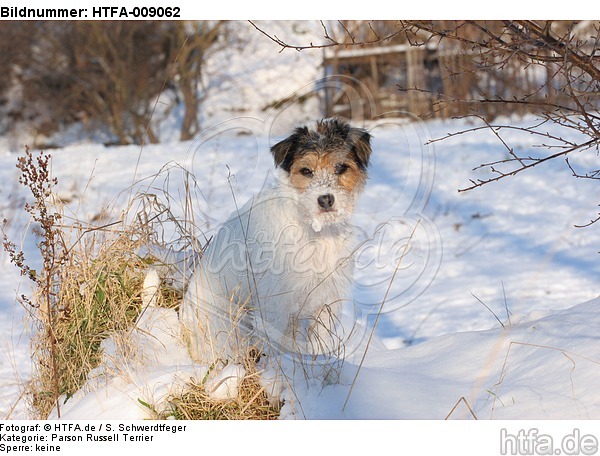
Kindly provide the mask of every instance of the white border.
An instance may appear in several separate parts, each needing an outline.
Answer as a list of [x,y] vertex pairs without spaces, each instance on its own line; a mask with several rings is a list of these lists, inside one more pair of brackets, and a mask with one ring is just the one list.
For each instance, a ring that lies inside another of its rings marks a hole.
[[236,0],[222,1],[152,0],[143,1],[135,0],[87,0],[75,1],[53,0],[43,1],[7,0],[1,5],[10,7],[47,8],[137,7],[159,6],[166,7],[178,6],[181,10],[181,19],[197,20],[220,19],[243,20],[251,19],[274,20],[322,20],[340,19],[391,20],[398,19],[411,20],[444,19],[448,20],[541,19],[567,20],[600,19],[600,3],[596,0],[581,0],[574,8],[565,8],[564,4],[556,3],[552,4],[519,0],[505,0],[496,3],[468,0],[436,0],[424,2],[405,2],[385,0],[346,0],[342,1],[306,0],[286,1],[276,0],[260,1]]

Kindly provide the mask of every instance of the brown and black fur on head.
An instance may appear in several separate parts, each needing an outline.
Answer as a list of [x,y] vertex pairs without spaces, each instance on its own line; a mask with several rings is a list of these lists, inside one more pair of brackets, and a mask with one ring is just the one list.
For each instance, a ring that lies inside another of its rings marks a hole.
[[283,172],[281,183],[290,190],[297,192],[297,200],[314,230],[319,231],[323,226],[345,222],[352,214],[357,196],[362,190],[366,182],[371,150],[371,136],[366,130],[350,126],[347,122],[333,118],[318,121],[313,129],[305,126],[296,128],[289,137],[274,145],[271,149],[275,163]]
[[346,122],[336,118],[319,120],[313,130],[305,126],[296,128],[292,135],[273,146],[271,150],[275,161],[275,165],[288,173],[290,184],[298,190],[302,192],[327,180],[329,185],[353,194],[360,192],[365,185],[371,152],[371,135],[364,129],[353,127]]
[[294,160],[300,156],[310,152],[320,154],[324,154],[334,151],[343,151],[349,154],[361,171],[365,172],[368,166],[371,153],[371,135],[364,129],[353,127],[345,121],[335,118],[319,120],[314,131],[305,126],[296,128],[292,135],[273,146],[271,149],[276,165],[289,173]]

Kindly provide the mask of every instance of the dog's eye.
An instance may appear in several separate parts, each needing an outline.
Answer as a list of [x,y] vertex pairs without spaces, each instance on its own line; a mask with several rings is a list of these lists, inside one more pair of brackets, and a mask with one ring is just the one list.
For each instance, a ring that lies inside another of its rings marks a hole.
[[343,163],[339,163],[335,165],[335,173],[338,175],[340,175],[347,171],[349,167],[349,165]]
[[301,174],[307,177],[312,177],[313,175],[313,171],[307,168],[301,168],[299,171]]

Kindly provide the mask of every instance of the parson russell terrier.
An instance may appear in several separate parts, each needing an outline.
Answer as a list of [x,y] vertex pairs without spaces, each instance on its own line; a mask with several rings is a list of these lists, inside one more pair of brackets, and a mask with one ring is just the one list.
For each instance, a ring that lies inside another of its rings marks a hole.
[[349,300],[352,275],[352,254],[355,247],[353,234],[349,222],[357,197],[364,188],[371,151],[371,136],[366,130],[353,127],[344,121],[333,118],[317,121],[313,128],[303,126],[295,129],[291,135],[271,148],[277,170],[277,185],[261,192],[232,214],[209,243],[189,284],[181,310],[181,317],[192,356],[199,362],[215,366],[221,363],[239,362],[253,349],[263,353],[298,353],[305,355],[334,354],[340,350],[341,338],[336,332],[343,303]]

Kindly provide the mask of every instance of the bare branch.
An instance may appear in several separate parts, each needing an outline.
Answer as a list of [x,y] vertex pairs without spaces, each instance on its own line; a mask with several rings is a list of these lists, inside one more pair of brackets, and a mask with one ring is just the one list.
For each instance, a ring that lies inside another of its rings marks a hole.
[[506,163],[513,160],[502,160],[491,163],[483,164],[474,169],[479,169],[483,167],[490,167],[491,170],[499,174],[497,177],[483,180],[471,181],[473,185],[466,188],[460,189],[457,191],[464,192],[477,188],[489,183],[498,181],[509,176],[513,176],[519,173],[549,161],[566,155],[572,152],[593,146],[597,141],[595,138],[586,142],[569,149],[550,155],[546,157],[537,159],[530,158],[527,160],[533,160],[532,162],[509,172],[500,172],[493,166],[502,163]]
[[568,166],[572,173],[573,177],[583,179],[600,180],[600,169],[588,172],[589,173],[582,174],[576,171],[569,160],[568,156],[565,160]]
[[577,66],[589,75],[593,80],[600,81],[600,69],[592,64],[590,60],[585,58],[580,51],[578,47],[573,47],[568,39],[558,39],[552,35],[551,30],[544,31],[535,21],[514,21],[522,26],[525,30],[529,30],[534,35],[540,39],[543,44],[539,47],[547,46],[566,60]]
[[345,34],[349,36],[349,41],[339,41],[331,37],[331,36],[325,24],[321,21],[322,28],[324,29],[324,39],[330,42],[317,44],[311,43],[302,45],[294,44],[290,44],[277,37],[276,35],[271,35],[258,26],[252,21],[248,21],[254,28],[272,41],[282,47],[281,52],[286,49],[292,49],[299,51],[310,49],[320,49],[338,47],[345,47],[358,46],[362,47],[372,45],[380,44],[389,41],[398,36],[402,35],[405,32],[402,29],[381,37],[376,34],[376,38],[369,40],[361,41],[357,41],[347,28],[342,24]]
[[573,225],[577,228],[585,228],[590,226],[600,221],[600,212],[597,217],[591,220],[587,223],[582,225]]

